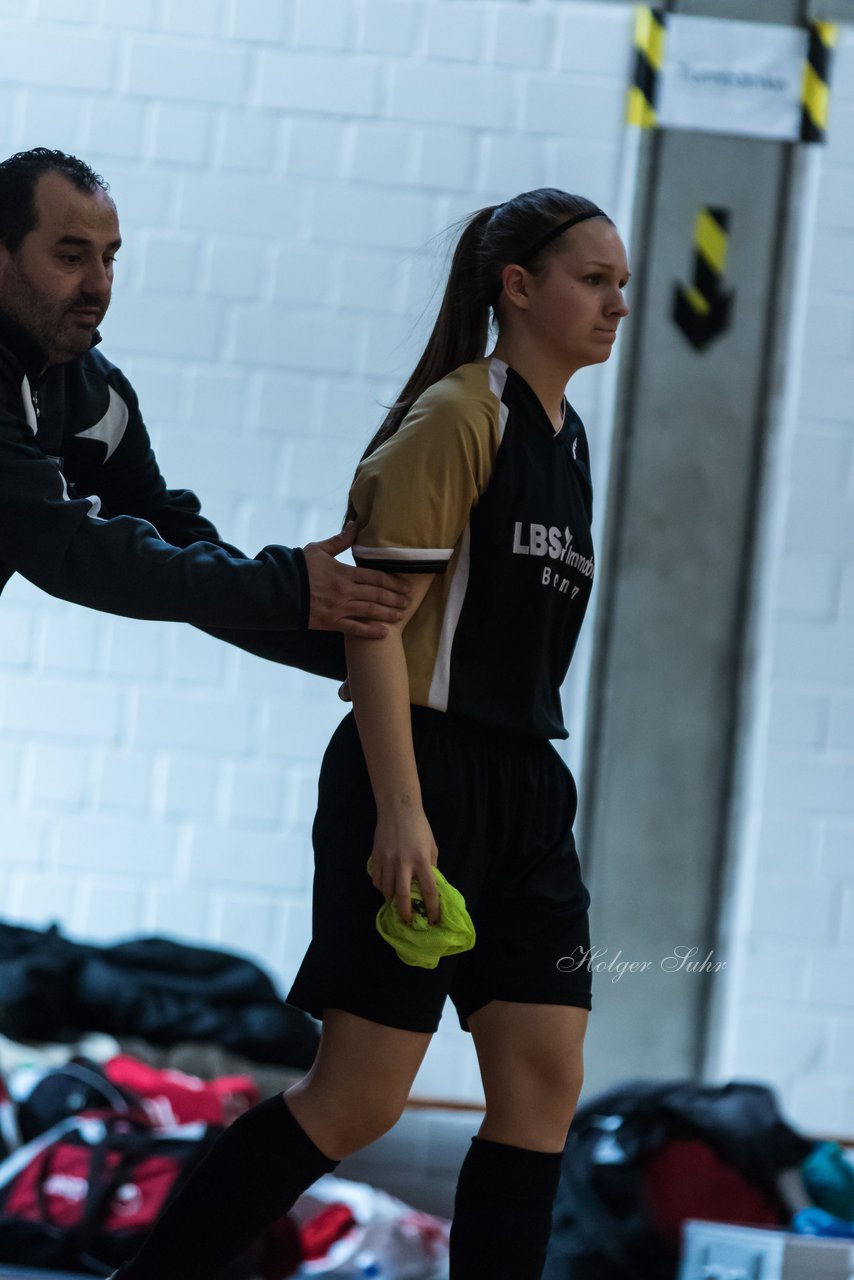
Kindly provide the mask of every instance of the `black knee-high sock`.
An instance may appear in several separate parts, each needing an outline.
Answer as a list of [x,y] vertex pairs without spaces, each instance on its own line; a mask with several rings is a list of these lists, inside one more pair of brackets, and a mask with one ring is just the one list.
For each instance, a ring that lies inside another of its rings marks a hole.
[[450,1241],[450,1278],[457,1280],[540,1280],[551,1230],[552,1208],[559,1180],[562,1154],[534,1151],[474,1136],[460,1171]]
[[338,1162],[323,1154],[294,1118],[281,1093],[251,1108],[228,1127],[157,1222],[137,1256],[117,1273],[121,1280],[212,1280],[276,1219],[290,1208],[299,1195],[323,1174],[333,1171]]

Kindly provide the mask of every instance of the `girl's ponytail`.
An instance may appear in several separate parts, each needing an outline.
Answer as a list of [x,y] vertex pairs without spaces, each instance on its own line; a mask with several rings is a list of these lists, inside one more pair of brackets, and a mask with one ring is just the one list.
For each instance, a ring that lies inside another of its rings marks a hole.
[[461,365],[480,358],[485,352],[489,326],[490,300],[482,288],[482,231],[498,206],[488,206],[467,218],[455,249],[445,290],[436,321],[421,358],[362,456],[367,457],[396,432],[406,414],[421,394],[430,386]]

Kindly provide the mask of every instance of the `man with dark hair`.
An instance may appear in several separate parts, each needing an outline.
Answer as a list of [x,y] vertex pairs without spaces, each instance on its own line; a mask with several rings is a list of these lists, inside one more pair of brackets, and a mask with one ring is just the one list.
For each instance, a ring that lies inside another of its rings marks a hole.
[[36,228],[38,220],[35,201],[35,188],[40,175],[49,172],[57,173],[82,190],[94,194],[99,191],[109,193],[109,184],[83,161],[72,155],[39,147],[19,153],[0,163],[0,240],[11,253],[16,253],[26,235]]
[[252,558],[223,542],[190,491],[167,489],[159,470],[131,383],[97,349],[98,327],[110,303],[115,255],[121,244],[117,211],[104,180],[76,157],[38,147],[0,162],[0,591],[15,570],[53,596],[129,617],[187,622],[262,656],[328,675],[343,675],[342,633],[378,639],[400,616],[406,600],[394,578],[342,564],[333,559],[353,541],[349,530],[299,550],[270,544]]

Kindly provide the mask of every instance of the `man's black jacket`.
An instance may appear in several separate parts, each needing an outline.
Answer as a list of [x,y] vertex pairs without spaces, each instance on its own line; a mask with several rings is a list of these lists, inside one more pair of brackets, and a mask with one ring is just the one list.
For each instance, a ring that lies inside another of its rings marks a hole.
[[40,345],[0,310],[0,591],[15,571],[49,594],[102,611],[138,618],[187,622],[262,656],[329,676],[343,675],[343,646],[339,634],[308,632],[309,591],[303,551],[271,544],[252,558],[222,541],[191,491],[167,489],[153,453],[134,390],[124,375],[95,349],[69,362],[46,369]]

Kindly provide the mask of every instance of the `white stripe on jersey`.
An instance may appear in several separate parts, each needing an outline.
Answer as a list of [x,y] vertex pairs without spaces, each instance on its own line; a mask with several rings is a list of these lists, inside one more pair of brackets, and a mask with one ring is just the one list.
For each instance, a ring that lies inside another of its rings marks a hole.
[[[441,711],[447,711],[448,704],[452,647],[468,586],[470,563],[470,523],[467,523],[460,542],[460,553],[453,572],[447,598],[428,697],[428,706]],[[508,370],[506,363],[494,358],[490,361],[488,380],[490,389],[499,401],[498,433],[500,445],[505,429],[508,416],[508,409],[502,398]]]
[[356,544],[353,548],[354,558],[369,560],[432,561],[449,561],[453,554],[453,548],[410,548],[388,547],[372,547]]
[[470,527],[467,523],[460,542],[460,553],[451,579],[428,697],[428,707],[447,712],[448,705],[451,651],[455,634],[468,586],[469,572]]
[[490,389],[499,401],[499,413],[498,432],[500,445],[505,430],[509,412],[508,407],[502,400],[503,391],[506,383],[508,368],[507,363],[494,358],[490,361],[488,381]]

